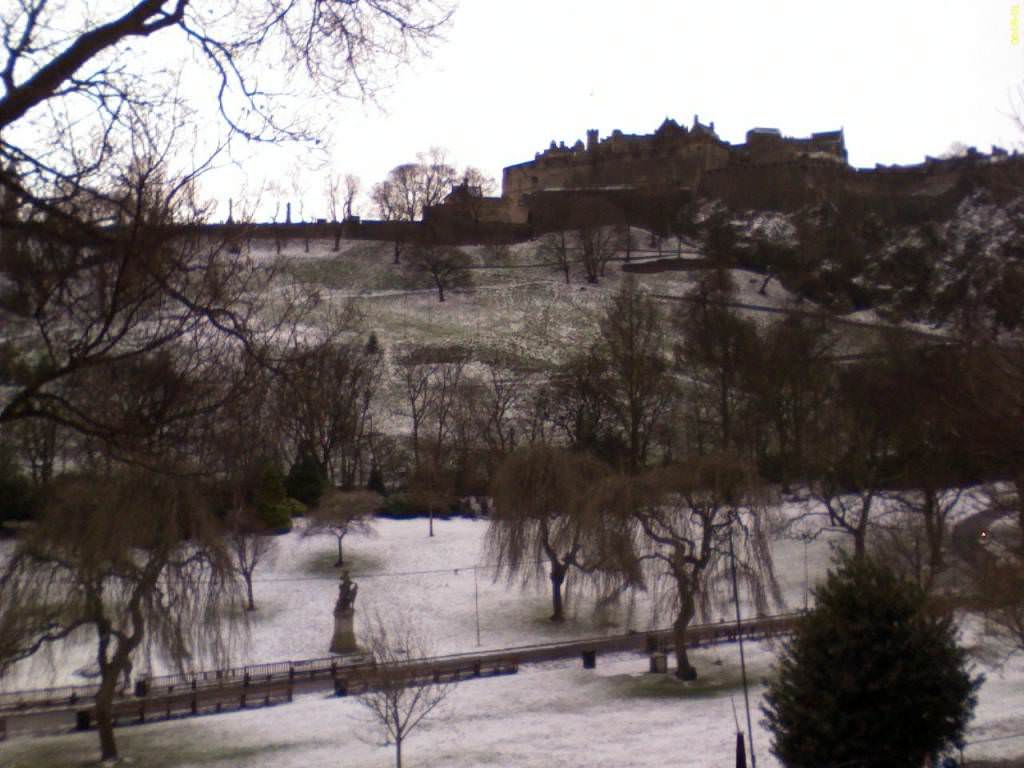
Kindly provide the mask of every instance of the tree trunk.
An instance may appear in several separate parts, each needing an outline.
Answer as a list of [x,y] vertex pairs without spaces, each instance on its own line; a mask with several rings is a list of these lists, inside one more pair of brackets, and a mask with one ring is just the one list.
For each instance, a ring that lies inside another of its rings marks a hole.
[[119,757],[113,730],[113,716],[112,712],[113,700],[117,681],[120,670],[108,665],[99,689],[95,697],[96,721],[97,730],[99,735],[101,751],[101,760],[115,760]]
[[437,282],[438,291],[439,297],[439,301],[443,303],[445,300],[443,283]]
[[396,755],[396,768],[401,768],[402,764],[402,741],[401,737],[397,737],[395,741]]
[[853,530],[854,546],[854,559],[859,562],[865,561],[866,555],[866,527],[859,527]]
[[429,513],[429,537],[434,537],[434,513],[432,508]]
[[936,489],[929,487],[924,489],[924,498],[923,511],[925,530],[929,551],[929,568],[933,576],[944,567],[943,549],[944,537],[943,525],[939,515],[939,503]]
[[696,680],[698,671],[689,663],[687,652],[687,646],[686,642],[688,626],[694,615],[694,608],[692,595],[680,596],[682,604],[673,626],[673,639],[675,647],[677,660],[677,667],[676,676],[683,680]]
[[554,622],[560,622],[564,621],[562,590],[566,574],[566,567],[556,560],[552,560],[550,579],[552,587],[552,604],[553,612],[550,620]]
[[254,611],[256,608],[254,600],[252,577],[252,572],[248,571],[243,574],[246,585],[248,602],[247,607],[247,611]]
[[334,241],[333,250],[336,251],[340,250],[341,227],[336,225],[334,233]]
[[338,551],[338,558],[335,564],[335,567],[339,567],[343,565],[343,536],[341,537],[337,537]]

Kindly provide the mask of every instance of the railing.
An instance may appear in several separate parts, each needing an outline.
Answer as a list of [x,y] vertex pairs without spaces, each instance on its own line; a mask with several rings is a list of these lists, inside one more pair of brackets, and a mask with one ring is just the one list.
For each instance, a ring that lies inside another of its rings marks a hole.
[[[345,657],[339,656],[255,664],[247,666],[158,676],[141,680],[136,686],[137,697],[129,697],[124,689],[119,690],[119,703],[131,709],[132,702],[143,699],[153,702],[167,700],[193,702],[193,692],[202,693],[200,701],[207,701],[207,691],[219,691],[233,697],[245,692],[280,683],[291,685],[310,681],[370,679],[375,668],[371,657],[362,654]],[[590,637],[568,641],[512,647],[489,651],[477,651],[426,658],[412,663],[417,669],[467,672],[474,671],[473,676],[483,676],[482,671],[503,666],[517,669],[519,665],[575,657],[586,651],[614,652],[636,650],[656,651],[664,647],[674,638],[672,628],[652,631]],[[739,634],[751,639],[791,633],[804,614],[795,613],[751,619],[743,623],[739,633],[735,622],[694,625],[687,629],[687,643],[694,646],[735,641]],[[16,714],[32,710],[73,709],[82,705],[90,706],[98,688],[96,684],[0,693],[0,714]]]

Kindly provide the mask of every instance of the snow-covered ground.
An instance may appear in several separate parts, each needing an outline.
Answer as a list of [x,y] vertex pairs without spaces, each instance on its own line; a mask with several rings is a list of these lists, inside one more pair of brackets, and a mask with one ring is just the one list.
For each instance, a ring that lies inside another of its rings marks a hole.
[[[600,657],[595,671],[582,670],[576,660],[525,667],[516,676],[463,682],[446,704],[442,716],[421,726],[406,745],[406,765],[437,766],[703,766],[729,764],[734,743],[733,704],[743,722],[737,646],[729,645],[693,653],[701,677],[694,685],[647,673],[647,658],[634,654]],[[565,626],[550,625],[547,592],[494,581],[485,567],[474,576],[472,566],[487,563],[481,545],[486,522],[456,519],[435,522],[436,537],[428,538],[426,520],[378,521],[376,538],[352,538],[346,543],[353,576],[360,585],[356,619],[374,613],[408,616],[436,653],[477,649],[474,593],[479,592],[481,647],[492,648],[666,624],[642,598],[631,614],[624,608],[599,620],[593,614],[590,596],[576,594]],[[386,766],[394,757],[380,742],[369,716],[356,700],[306,694],[290,705],[118,730],[122,753],[144,766],[281,766],[285,768]],[[248,643],[236,654],[238,663],[324,656],[330,637],[337,578],[332,538],[305,539],[294,533],[280,538],[277,559],[258,571],[257,604]],[[966,754],[973,759],[1024,754],[1024,658],[1000,656],[985,648],[977,667],[987,675]],[[0,745],[0,766],[78,766],[96,752],[95,733],[15,740]],[[770,675],[774,649],[765,643],[747,647],[759,766],[777,766],[768,752],[769,736],[757,724],[762,679]],[[803,607],[805,544],[781,539],[775,546],[776,565],[790,608]],[[40,685],[73,680],[71,674],[87,656],[68,653],[18,671],[19,680]],[[812,581],[825,571],[830,556],[828,542],[816,540],[805,548]],[[963,634],[968,646],[977,642],[979,628],[972,625]]]
[[[737,647],[725,646],[692,654],[701,677],[694,685],[647,673],[643,655],[600,657],[597,670],[583,671],[575,661],[526,667],[515,676],[462,683],[448,702],[443,717],[424,723],[407,744],[407,766],[705,766],[730,764],[734,741],[733,703],[743,721]],[[525,357],[553,362],[592,339],[603,303],[624,279],[616,264],[599,286],[570,284],[551,268],[522,266],[536,263],[536,243],[518,244],[499,256],[510,267],[475,271],[475,289],[451,292],[442,306],[432,290],[414,290],[390,262],[390,243],[343,242],[338,253],[329,241],[313,241],[307,255],[300,241],[290,241],[282,251],[296,263],[296,277],[315,283],[328,297],[354,299],[386,350],[403,343],[463,344],[518,353]],[[597,616],[592,595],[569,593],[569,621],[557,627],[548,621],[550,597],[543,585],[529,589],[495,580],[482,545],[486,522],[457,519],[435,522],[437,536],[428,538],[426,520],[377,522],[377,537],[346,540],[346,555],[359,589],[356,624],[371,614],[400,615],[412,621],[435,654],[496,648],[668,625],[647,596]],[[356,700],[310,695],[280,707],[123,729],[117,733],[124,754],[143,767],[389,766],[392,753],[379,745],[369,718]],[[305,539],[294,533],[279,538],[277,558],[257,570],[256,601],[249,634],[234,651],[233,665],[327,656],[338,582],[333,539]],[[979,670],[987,673],[967,754],[971,759],[1024,754],[1024,658],[1006,658],[981,645],[976,626],[964,632],[965,643],[979,646]],[[0,744],[0,768],[78,766],[97,753],[95,733],[10,741]],[[812,582],[826,571],[831,553],[826,539],[805,543],[782,539],[774,547],[777,572],[790,609],[802,608],[807,590],[804,564]],[[85,682],[74,673],[91,664],[88,644],[21,664],[1,685],[11,689]],[[782,308],[794,299],[773,280],[761,294],[763,276],[736,270],[737,302]],[[652,292],[681,297],[692,284],[696,273],[681,271],[636,276]],[[774,649],[759,643],[747,650],[752,681],[770,675]],[[755,688],[753,703],[758,764],[775,767],[757,709],[761,688]],[[479,264],[496,263],[493,251],[467,248]],[[767,221],[757,224],[786,238],[785,222]],[[135,674],[147,672],[147,661],[136,660]],[[166,671],[159,659],[153,659],[151,672]],[[269,259],[272,244],[260,244]]]

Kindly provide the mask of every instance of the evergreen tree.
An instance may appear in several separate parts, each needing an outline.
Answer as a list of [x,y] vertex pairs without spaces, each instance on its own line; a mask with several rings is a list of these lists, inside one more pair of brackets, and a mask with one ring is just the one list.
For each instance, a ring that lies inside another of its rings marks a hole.
[[260,466],[256,486],[253,493],[253,500],[257,515],[261,522],[269,529],[275,531],[286,531],[291,528],[292,507],[287,503],[288,499],[285,488],[285,481],[283,473],[276,463],[271,460],[266,460]]
[[309,507],[316,507],[328,482],[325,470],[311,451],[302,451],[290,468],[285,483],[285,489],[288,496],[301,502]]
[[788,768],[909,768],[918,768],[950,747],[962,747],[965,729],[977,701],[976,692],[983,679],[969,676],[965,651],[957,645],[952,618],[931,611],[922,589],[899,581],[892,572],[870,560],[844,560],[815,593],[817,606],[785,645],[778,667],[778,679],[771,683],[762,708],[773,737],[773,752]]

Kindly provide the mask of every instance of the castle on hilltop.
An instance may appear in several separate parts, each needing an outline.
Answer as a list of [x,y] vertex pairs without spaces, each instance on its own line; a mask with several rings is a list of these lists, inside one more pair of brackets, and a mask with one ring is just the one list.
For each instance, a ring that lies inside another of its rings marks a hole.
[[668,118],[652,135],[623,134],[619,129],[601,141],[597,130],[588,130],[586,146],[580,141],[571,147],[553,142],[547,150],[537,154],[534,160],[504,168],[501,197],[507,201],[512,218],[525,221],[529,211],[528,197],[539,192],[561,190],[668,189],[699,190],[703,177],[709,172],[740,164],[765,164],[812,158],[839,165],[848,163],[842,130],[813,134],[807,139],[784,138],[776,128],[755,128],[748,131],[745,143],[736,145],[723,141],[715,131],[713,121],[705,126],[696,115],[689,129]]
[[501,197],[483,197],[478,189],[457,185],[443,204],[429,209],[426,218],[440,225],[470,221],[475,225],[519,225],[539,232],[560,227],[582,200],[601,200],[607,209],[615,208],[628,223],[660,229],[668,226],[666,213],[699,198],[716,198],[731,208],[791,211],[806,205],[841,199],[925,208],[931,203],[957,195],[966,175],[981,173],[1003,185],[1024,182],[1024,158],[995,147],[989,156],[970,149],[964,157],[942,159],[930,158],[918,165],[857,169],[849,165],[843,129],[819,132],[804,138],[787,137],[776,128],[751,128],[742,143],[732,144],[718,137],[713,122],[705,124],[695,115],[689,128],[667,118],[652,134],[625,134],[617,129],[602,140],[597,129],[587,130],[586,139],[570,146],[554,142],[530,160],[503,169]]

